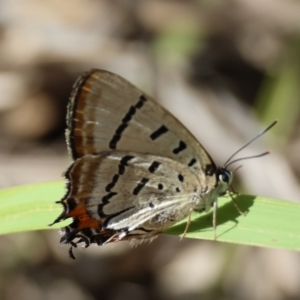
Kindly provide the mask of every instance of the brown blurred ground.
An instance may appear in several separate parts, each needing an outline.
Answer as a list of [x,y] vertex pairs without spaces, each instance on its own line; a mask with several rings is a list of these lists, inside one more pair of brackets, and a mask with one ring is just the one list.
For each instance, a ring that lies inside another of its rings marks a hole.
[[[292,54],[299,40],[300,26],[300,3],[296,1],[269,0],[255,1],[153,1],[50,0],[46,2],[14,0],[0,3],[0,188],[23,184],[59,180],[69,161],[64,140],[65,111],[72,84],[78,75],[91,68],[102,68],[118,73],[158,99],[184,123],[199,139],[219,165],[234,151],[261,129],[258,121],[269,122],[259,110],[259,101],[269,101],[261,97],[267,78],[279,76],[281,66],[287,57]],[[77,262],[68,259],[67,248],[58,244],[59,236],[56,230],[46,232],[22,233],[0,237],[0,299],[10,300],[67,299],[246,299],[299,299],[300,257],[298,253],[192,240],[179,241],[178,237],[160,236],[155,242],[132,249],[125,243],[90,248],[85,251],[77,251]],[[237,179],[248,193],[297,201],[299,196],[300,156],[299,101],[289,110],[297,113],[285,133],[276,133],[276,139],[266,137],[245,151],[245,156],[272,147],[272,155],[261,160],[245,163]],[[281,116],[282,125],[292,116]]]

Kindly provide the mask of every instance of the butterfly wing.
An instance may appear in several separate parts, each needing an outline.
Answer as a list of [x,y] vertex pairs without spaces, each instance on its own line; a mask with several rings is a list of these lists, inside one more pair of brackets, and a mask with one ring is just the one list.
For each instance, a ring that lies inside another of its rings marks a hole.
[[120,76],[103,70],[91,70],[78,79],[74,87],[68,109],[66,134],[68,147],[74,161],[66,173],[68,192],[60,202],[64,206],[64,210],[54,223],[67,218],[73,218],[73,222],[63,229],[64,234],[60,242],[74,244],[73,239],[79,238],[76,243],[85,242],[86,247],[91,243],[101,244],[126,239],[148,239],[189,215],[192,209],[200,209],[207,208],[215,198],[210,197],[211,192],[216,189],[217,181],[216,175],[217,169],[213,161],[199,142],[177,119],[161,106]]
[[73,223],[64,229],[63,243],[71,243],[74,238],[79,238],[87,244],[94,243],[100,244],[125,239],[148,239],[186,217],[196,206],[200,196],[199,182],[195,174],[187,167],[181,163],[168,158],[152,155],[128,152],[116,151],[112,152],[102,152],[96,156],[88,154],[76,160],[67,171],[66,176],[70,182],[68,191],[63,201],[65,210],[61,218],[64,219],[70,217],[74,219]]
[[94,154],[105,151],[126,151],[160,156],[170,158],[187,166],[192,172],[196,174],[204,190],[211,190],[216,184],[216,167],[213,161],[203,147],[191,133],[186,129],[184,125],[160,105],[122,77],[104,70],[91,70],[77,80],[72,93],[68,110],[67,122],[68,126],[67,133],[67,140],[72,158],[76,159],[88,154]]

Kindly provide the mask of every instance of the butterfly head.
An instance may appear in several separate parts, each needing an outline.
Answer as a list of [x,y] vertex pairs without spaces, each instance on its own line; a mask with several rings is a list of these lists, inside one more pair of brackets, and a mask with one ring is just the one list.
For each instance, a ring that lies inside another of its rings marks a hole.
[[223,195],[227,192],[228,188],[232,181],[233,175],[231,171],[224,167],[220,167],[217,171],[218,187],[218,193],[219,195]]

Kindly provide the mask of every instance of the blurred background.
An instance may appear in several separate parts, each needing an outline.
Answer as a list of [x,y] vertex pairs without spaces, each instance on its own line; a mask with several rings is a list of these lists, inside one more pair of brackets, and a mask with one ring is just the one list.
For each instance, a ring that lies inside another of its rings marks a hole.
[[[275,119],[279,119],[279,124],[259,140],[244,151],[242,155],[252,155],[270,149],[273,153],[266,157],[245,162],[235,177],[234,189],[245,193],[295,201],[299,201],[300,154],[300,97],[300,2],[295,0],[180,0],[84,0],[50,0],[46,1],[28,0],[0,1],[0,187],[5,188],[25,184],[62,180],[62,173],[70,163],[64,139],[66,106],[73,82],[83,72],[92,68],[101,68],[120,74],[159,101],[181,120],[202,143],[217,163],[222,165],[231,154]],[[160,300],[195,299],[300,299],[300,254],[295,252],[187,239],[180,242],[178,237],[162,235],[155,241],[132,249],[126,242],[76,251],[76,262],[68,258],[67,247],[60,246],[57,229],[44,232],[19,233],[0,237],[0,299],[10,300],[27,299],[33,300],[156,299]]]

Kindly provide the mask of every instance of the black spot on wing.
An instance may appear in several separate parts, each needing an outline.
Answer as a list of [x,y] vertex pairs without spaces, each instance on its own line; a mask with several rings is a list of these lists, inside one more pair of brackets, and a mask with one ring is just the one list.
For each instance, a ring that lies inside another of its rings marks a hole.
[[176,190],[176,192],[180,193],[178,192],[180,192],[180,188],[177,187]]
[[118,143],[122,136],[123,131],[128,127],[129,123],[134,115],[135,115],[138,109],[142,108],[142,107],[147,100],[147,99],[145,96],[141,95],[138,102],[134,106],[130,106],[128,111],[123,118],[121,123],[116,130],[115,133],[113,137],[109,143],[109,148],[112,149],[116,149]]
[[153,141],[154,140],[158,138],[165,133],[168,132],[168,128],[165,126],[163,125],[160,127],[150,135],[150,137]]
[[175,154],[179,154],[181,152],[186,149],[187,146],[186,145],[182,140],[181,142],[180,140],[179,145],[177,148],[173,149],[173,153]]
[[137,109],[140,109],[144,104],[147,100],[147,98],[143,95],[141,95],[138,102],[135,106]]
[[120,161],[119,165],[118,169],[119,167],[119,175],[123,175],[125,171],[125,167],[128,166],[128,162],[135,157],[133,156],[131,156],[127,155],[129,156],[124,156]]
[[131,120],[132,116],[136,113],[136,109],[135,106],[131,106],[129,109],[129,110],[125,116],[122,120],[123,123],[127,123]]
[[116,184],[120,176],[124,174],[125,170],[125,167],[128,166],[128,162],[135,157],[133,156],[131,156],[127,155],[129,156],[124,156],[120,161],[118,168],[118,174],[115,174],[112,179],[112,180],[105,188],[106,192],[110,192],[111,190]]
[[103,204],[107,204],[109,202],[109,198],[110,199],[114,196],[118,194],[115,192],[110,192],[110,193],[104,196],[103,196],[101,200]]
[[114,187],[117,182],[119,178],[119,174],[115,174],[112,179],[112,180],[105,188],[106,192],[110,192],[113,187]]
[[148,169],[150,173],[154,173],[157,169],[161,163],[160,163],[156,161],[154,161],[150,166]]
[[207,166],[206,164],[205,171],[205,175],[209,176],[213,176],[216,172],[216,166],[212,164],[208,164]]
[[110,149],[116,149],[116,146],[119,141],[121,138],[121,136],[124,130],[127,128],[128,124],[126,123],[122,123],[117,129],[115,132],[115,133],[112,139],[109,144]]
[[194,158],[192,158],[190,162],[188,164],[189,167],[193,166],[196,162],[196,159]]
[[158,189],[161,190],[163,189],[163,184],[159,183],[158,185]]
[[184,178],[182,174],[178,174],[178,180],[181,182],[185,181],[184,180]]
[[133,195],[138,195],[139,193],[149,180],[148,178],[143,178],[134,189],[133,191]]
[[109,204],[109,200],[114,196],[118,194],[115,192],[110,192],[110,193],[102,197],[101,201],[102,203],[98,205],[98,215],[102,218],[106,217],[107,215],[103,213],[103,208],[108,202]]

